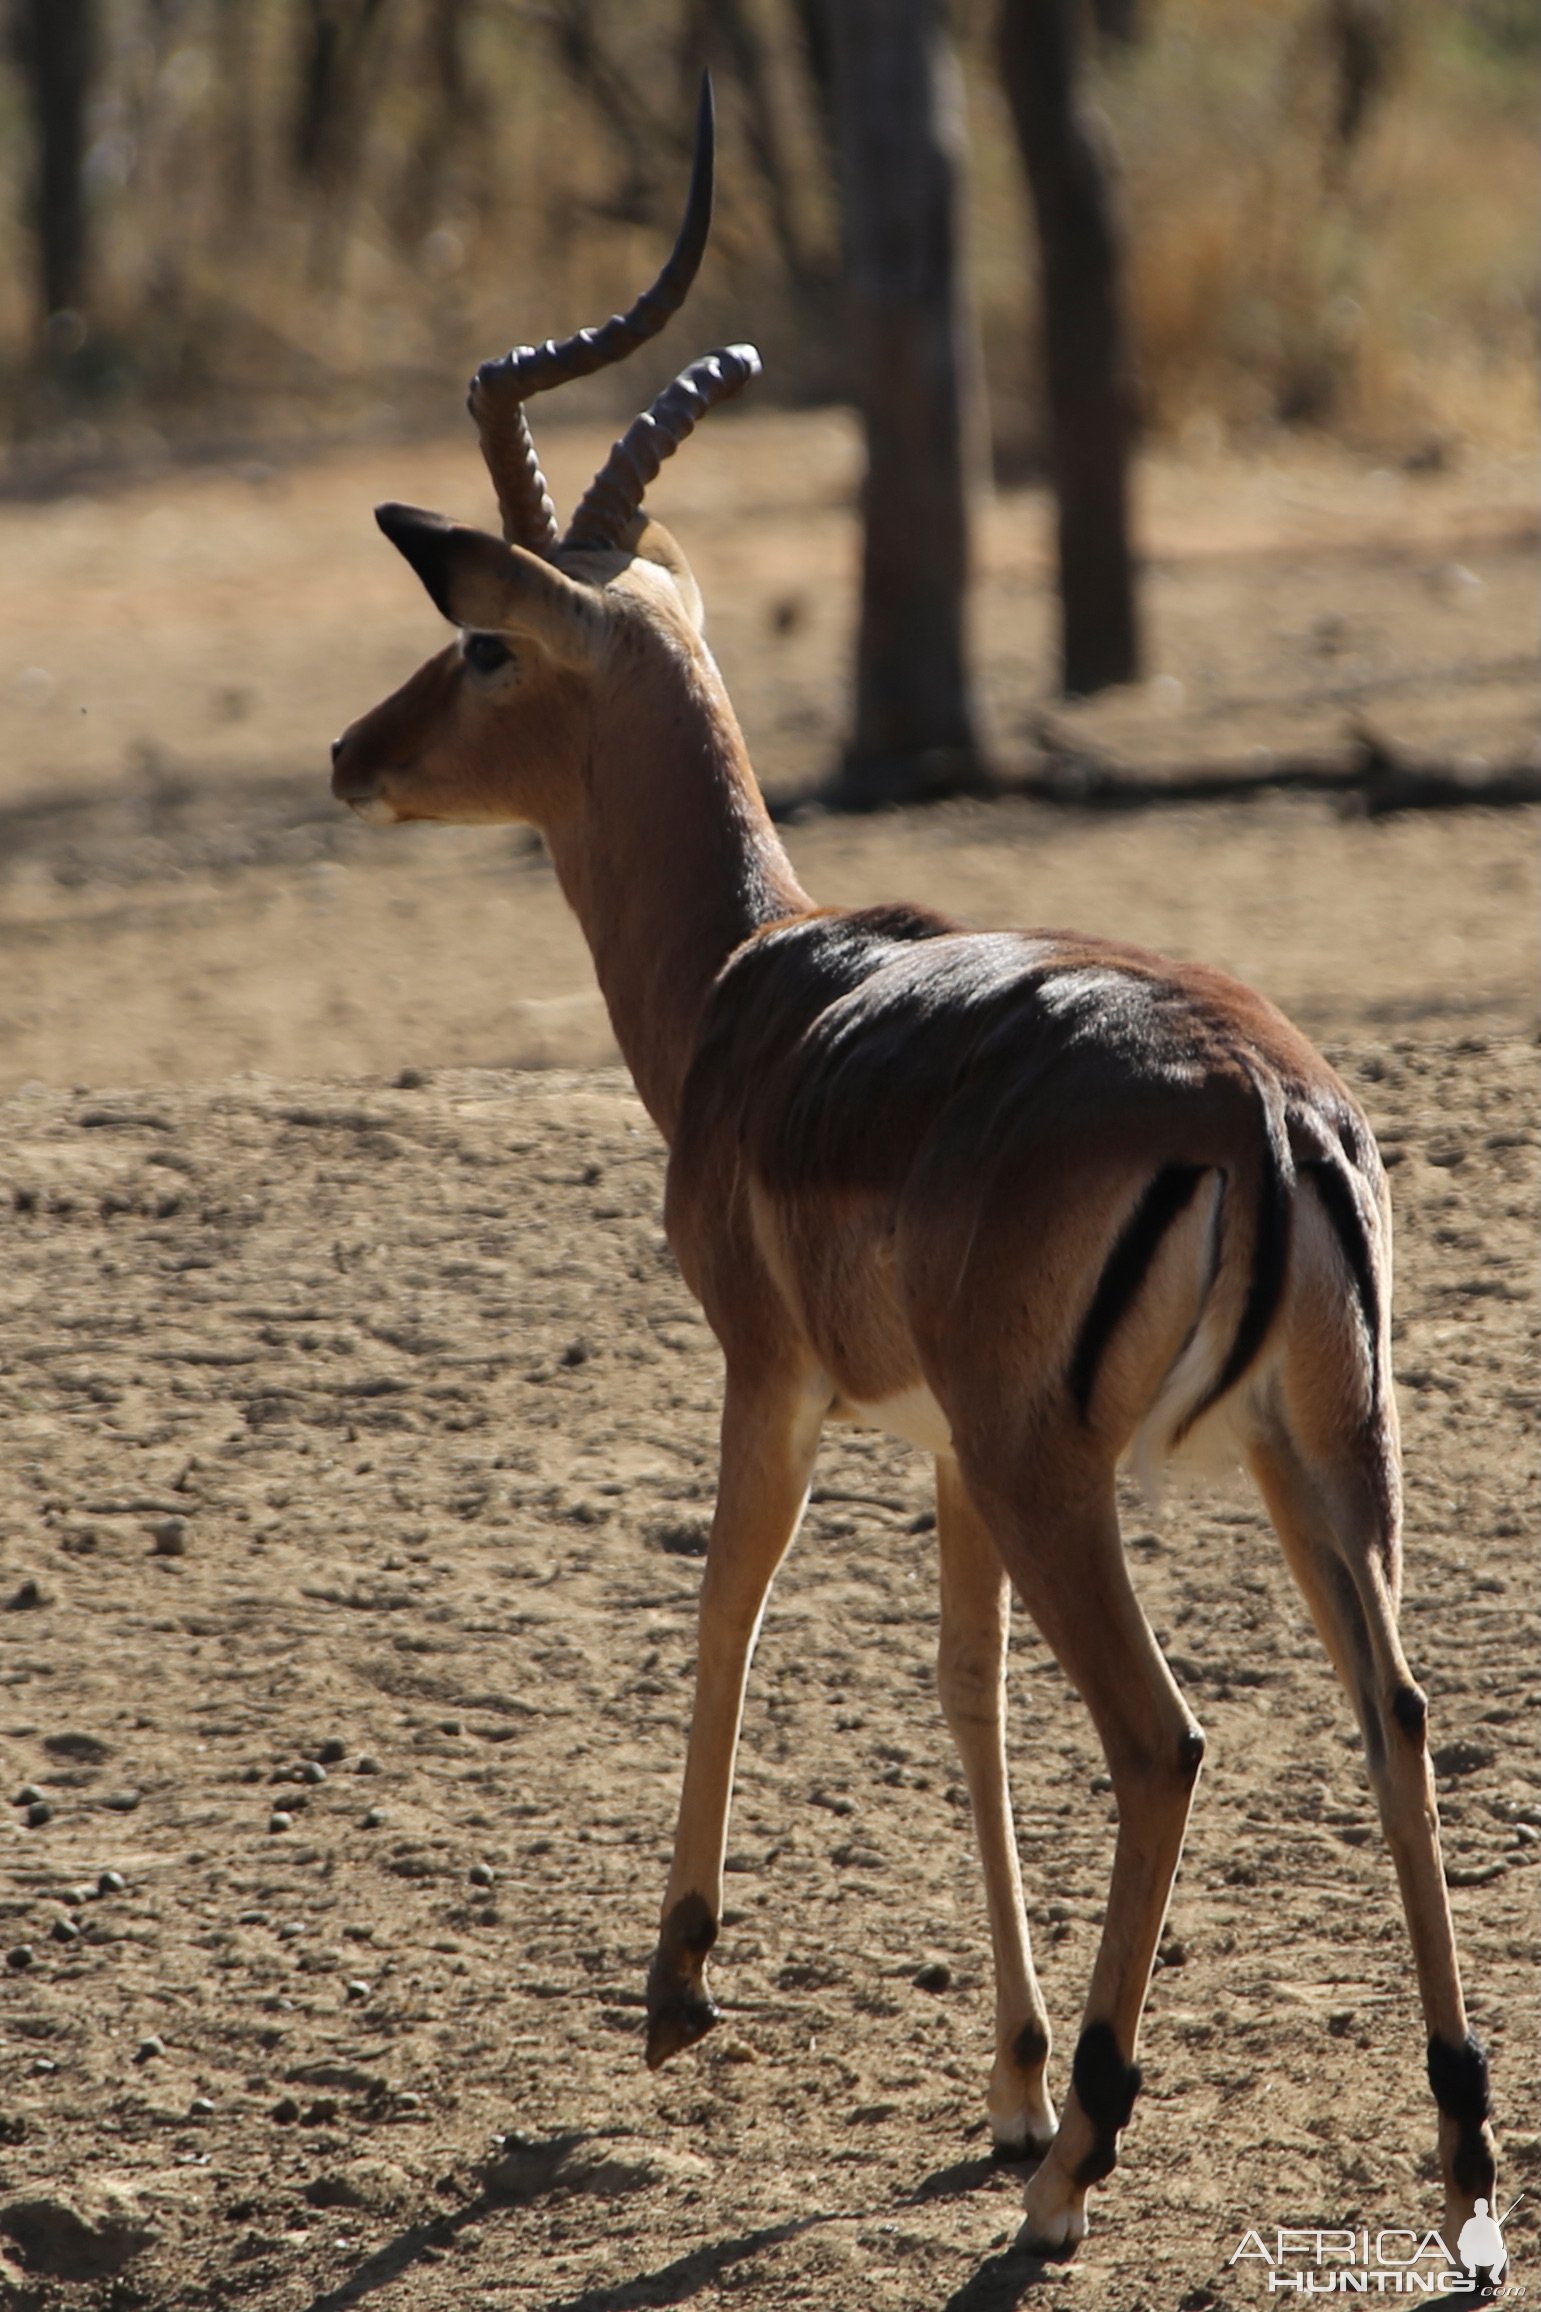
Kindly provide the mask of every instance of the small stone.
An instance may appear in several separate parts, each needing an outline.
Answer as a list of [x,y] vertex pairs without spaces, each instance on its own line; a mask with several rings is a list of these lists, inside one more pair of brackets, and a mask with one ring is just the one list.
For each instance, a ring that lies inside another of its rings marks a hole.
[[739,2037],[731,2037],[721,2043],[719,2053],[722,2060],[736,2064],[748,2064],[759,2061],[757,2050],[747,2041]]
[[6,1964],[15,1971],[23,1971],[33,1966],[37,1955],[32,1945],[23,1943],[12,1947],[6,1952]]
[[383,1826],[387,1818],[384,1808],[375,1806],[368,1809],[362,1818],[362,1826],[369,1829],[375,1829]]
[[269,1834],[280,1834],[292,1829],[294,1817],[289,1811],[279,1809],[271,1814],[268,1824]]
[[440,1722],[440,1731],[447,1736],[461,1736],[464,1731],[464,1721],[458,1718],[450,1717]]
[[275,2123],[282,2125],[291,2125],[297,2123],[300,2117],[300,2105],[293,2096],[285,2095],[273,2106],[270,2116]]
[[324,1783],[328,1779],[325,1767],[316,1761],[306,1761],[295,1770],[295,1779],[304,1785],[316,1786]]
[[26,1821],[28,1826],[34,1828],[45,1826],[53,1817],[53,1808],[47,1799],[39,1798],[31,1803],[26,1810]]
[[63,1890],[60,1899],[67,1905],[73,1908],[81,1908],[93,1898],[95,1889],[87,1885],[76,1885]]
[[940,1994],[950,1988],[952,1981],[952,1971],[947,1961],[933,1960],[923,1964],[912,1977],[913,1986],[929,1993]]
[[150,2034],[141,2039],[134,2057],[135,2064],[143,2064],[154,2060],[164,2055],[166,2051],[164,2040],[158,2034]]
[[55,2060],[41,2055],[35,2059],[28,2068],[31,2075],[39,2077],[48,2077],[57,2073],[59,2066]]
[[151,1529],[155,1555],[170,1558],[181,1558],[187,1553],[187,1519],[178,1515],[172,1515],[159,1520]]
[[141,1802],[141,1793],[137,1788],[125,1787],[108,1793],[101,1802],[108,1811],[125,1814],[136,1810]]
[[1091,1779],[1090,1788],[1093,1794],[1108,1794],[1112,1792],[1114,1787],[1112,1777],[1104,1772],[1096,1775]]
[[323,1766],[330,1766],[342,1763],[347,1755],[347,1745],[342,1739],[334,1736],[326,1739],[319,1745],[316,1753],[317,1759]]
[[1186,1947],[1180,1940],[1170,1939],[1162,1942],[1159,1949],[1158,1955],[1163,1967],[1178,1969],[1186,1965],[1188,1957]]
[[353,1979],[346,1984],[346,1996],[349,2001],[360,2002],[367,2000],[372,1994],[372,1984],[362,1979]]
[[472,1885],[481,1889],[491,1889],[495,1882],[495,1874],[491,1866],[482,1861],[471,1865],[468,1875],[469,1881]]
[[100,1872],[97,1882],[97,1895],[103,1897],[126,1892],[126,1880],[122,1874],[115,1869],[108,1868]]
[[405,2091],[396,2095],[393,2102],[397,2111],[406,2113],[415,2112],[424,2108],[422,2096],[412,2091]]
[[30,1576],[23,1579],[6,1601],[6,1610],[16,1612],[35,1610],[45,1607],[51,1602],[51,1595],[36,1578]]
[[315,2098],[302,2114],[303,2123],[308,2126],[329,2126],[336,2121],[340,2108],[337,2098],[330,2096]]
[[211,2098],[201,2095],[193,2098],[189,2106],[188,2116],[197,2120],[213,2116],[216,2107]]
[[379,1775],[383,1770],[378,1759],[368,1754],[363,1754],[358,1758],[354,1771],[360,1775],[371,1776]]
[[29,1782],[22,1785],[17,1791],[12,1801],[15,1807],[27,1807],[38,1802],[44,1795],[42,1789],[34,1783]]
[[79,1925],[70,1917],[62,1915],[55,1918],[50,1929],[51,1935],[54,1940],[63,1944],[71,1944],[80,1940],[82,1931]]

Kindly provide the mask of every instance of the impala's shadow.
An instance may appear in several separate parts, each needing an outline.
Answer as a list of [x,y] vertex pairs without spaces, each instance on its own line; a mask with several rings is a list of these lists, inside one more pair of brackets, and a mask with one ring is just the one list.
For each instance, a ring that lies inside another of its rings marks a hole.
[[[866,2221],[879,2211],[821,2210],[703,2243],[664,2264],[542,2303],[541,2312],[647,2312],[688,2302],[761,2253],[832,2222]],[[305,2312],[352,2312],[375,2294],[407,2278],[417,2265],[439,2259],[464,2229],[514,2220],[542,2192],[538,2183],[532,2192],[513,2195],[506,2189],[485,2189],[459,2207],[411,2224],[366,2258],[342,2281],[312,2298]],[[983,2261],[939,2312],[1012,2312],[1031,2289],[1062,2271],[1015,2244]],[[977,2192],[1003,2173],[1000,2164],[987,2156],[966,2158],[932,2172],[897,2204],[909,2207]],[[547,2165],[555,2178],[563,2156],[585,2139],[576,2133],[524,2148],[534,2175]]]
[[[660,2267],[544,2304],[541,2312],[652,2312],[652,2308],[683,2304],[750,2257],[829,2220],[816,2213],[702,2245]],[[313,2298],[305,2312],[348,2312],[379,2290],[393,2285],[431,2254],[435,2261],[464,2228],[517,2214],[519,2206],[505,2195],[485,2192],[452,2213],[412,2225],[364,2261],[343,2282]]]

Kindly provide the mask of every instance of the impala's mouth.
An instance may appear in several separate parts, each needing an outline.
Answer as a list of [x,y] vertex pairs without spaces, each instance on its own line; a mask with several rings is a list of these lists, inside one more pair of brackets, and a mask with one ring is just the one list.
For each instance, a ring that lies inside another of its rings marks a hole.
[[384,826],[397,823],[400,815],[393,804],[383,795],[376,791],[363,794],[343,796],[349,807],[360,818],[369,824]]
[[379,773],[373,770],[350,768],[342,752],[340,743],[334,752],[330,791],[369,824],[393,824],[399,815],[383,792]]

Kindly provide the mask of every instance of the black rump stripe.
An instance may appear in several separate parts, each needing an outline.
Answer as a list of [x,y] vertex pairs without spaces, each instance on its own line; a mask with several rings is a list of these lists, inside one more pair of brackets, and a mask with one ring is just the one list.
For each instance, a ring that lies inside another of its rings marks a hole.
[[1372,1408],[1378,1406],[1380,1313],[1374,1262],[1364,1218],[1349,1177],[1331,1161],[1310,1161],[1301,1168],[1315,1190],[1334,1231],[1357,1292],[1368,1337],[1371,1376]]
[[1067,1380],[1081,1420],[1086,1421],[1101,1363],[1112,1335],[1142,1287],[1163,1238],[1191,1200],[1206,1167],[1174,1162],[1164,1167],[1153,1177],[1116,1241],[1102,1271],[1071,1360]]

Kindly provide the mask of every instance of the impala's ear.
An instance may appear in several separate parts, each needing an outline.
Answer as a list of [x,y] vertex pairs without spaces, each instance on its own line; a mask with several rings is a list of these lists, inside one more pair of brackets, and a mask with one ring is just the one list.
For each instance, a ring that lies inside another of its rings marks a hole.
[[479,631],[512,632],[533,639],[561,662],[577,667],[591,660],[602,638],[607,618],[600,597],[535,554],[430,512],[389,502],[375,509],[378,526],[409,562],[442,615],[458,626]]

